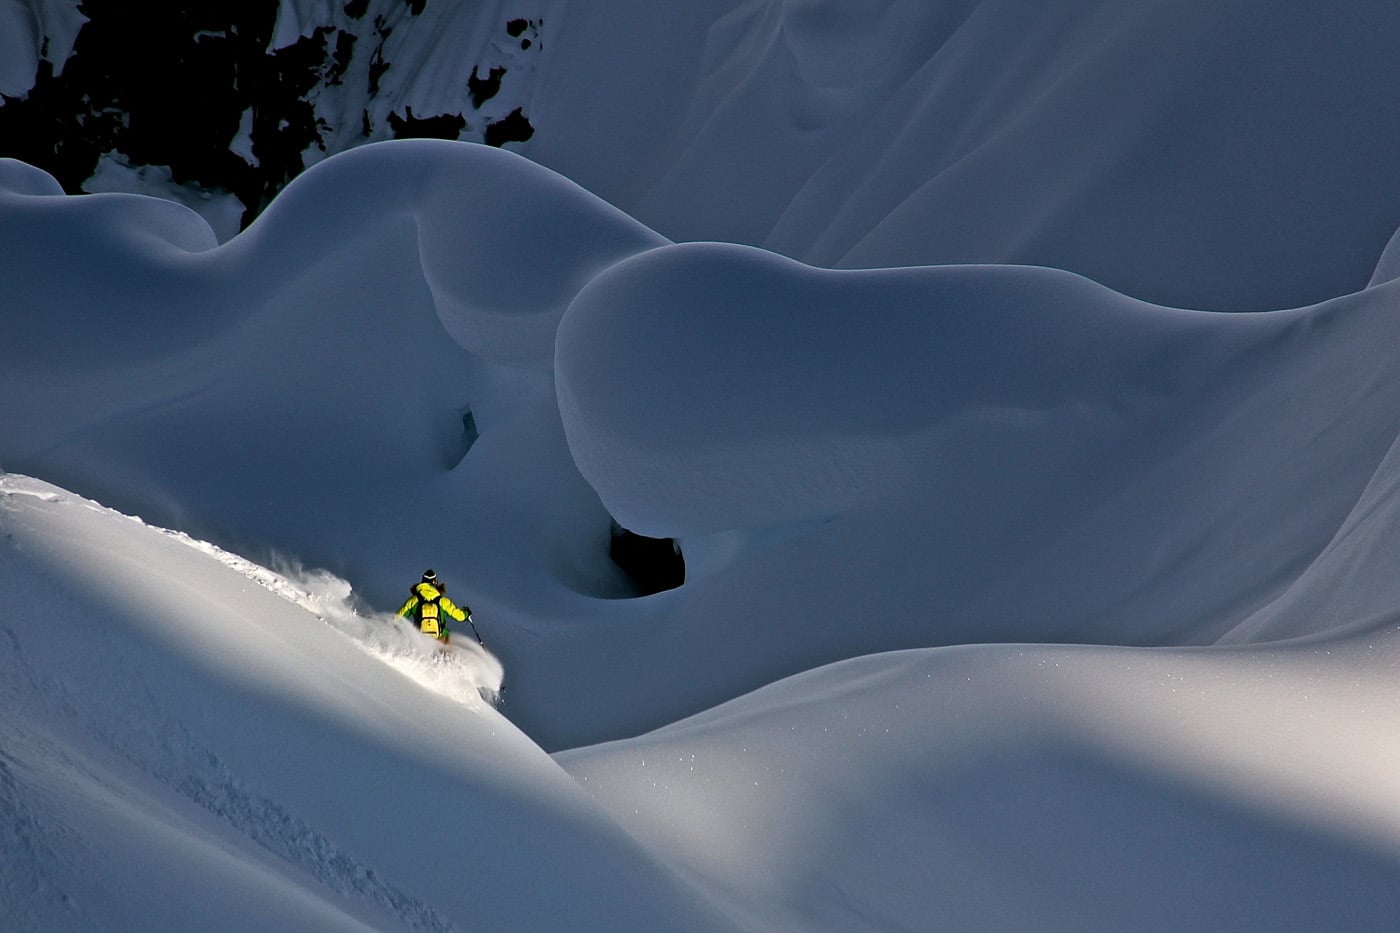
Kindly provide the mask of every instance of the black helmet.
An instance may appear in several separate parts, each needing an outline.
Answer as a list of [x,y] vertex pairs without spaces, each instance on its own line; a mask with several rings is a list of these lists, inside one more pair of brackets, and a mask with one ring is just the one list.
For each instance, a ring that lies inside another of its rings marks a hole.
[[435,572],[431,567],[423,572],[421,582],[430,584],[437,585],[439,581]]

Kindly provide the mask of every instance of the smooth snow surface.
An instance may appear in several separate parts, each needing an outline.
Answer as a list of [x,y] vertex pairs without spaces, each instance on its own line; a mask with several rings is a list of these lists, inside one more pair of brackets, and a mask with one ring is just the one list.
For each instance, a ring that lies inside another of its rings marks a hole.
[[345,633],[307,606],[309,595],[265,573],[257,580],[219,556],[36,481],[7,475],[0,485],[5,550],[0,572],[6,598],[0,683],[5,699],[0,799],[6,814],[0,896],[13,930],[550,928],[567,908],[575,928],[605,930],[706,915],[696,896],[653,861],[535,745],[477,696],[475,672],[463,668],[431,689],[400,670],[416,651],[420,670],[436,662],[413,632]]
[[934,0],[783,0],[776,2],[691,1],[681,5],[637,2],[565,5],[564,27],[553,31],[530,111],[538,132],[522,152],[565,174],[673,239],[748,242],[819,266],[860,267],[986,262],[1049,265],[1089,276],[1129,295],[1176,307],[1267,311],[1319,301],[1364,286],[1379,251],[1400,223],[1400,124],[1385,117],[1400,108],[1393,38],[1400,33],[1400,6],[1387,0],[1356,0],[1342,8],[1296,0],[1225,0],[1184,4],[1175,0]]
[[[464,142],[406,141],[368,145],[319,161],[228,243],[187,206],[128,192],[71,198],[37,168],[0,160],[0,914],[18,930],[1391,930],[1400,908],[1400,292],[1395,241],[1400,204],[1388,4],[1360,4],[1349,17],[1239,0],[1210,6],[1016,3],[710,3],[665,12],[644,4],[532,7],[552,25],[534,100],[540,132],[523,155]],[[486,640],[446,658],[390,616],[427,565],[436,568]],[[615,526],[678,543],[685,585],[649,596],[608,557]],[[305,2],[282,30],[299,35],[319,6]]]

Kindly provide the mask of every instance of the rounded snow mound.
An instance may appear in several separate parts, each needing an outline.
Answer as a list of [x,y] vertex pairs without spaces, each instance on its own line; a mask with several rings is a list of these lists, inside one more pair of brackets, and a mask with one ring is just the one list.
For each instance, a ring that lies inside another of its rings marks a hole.
[[64,193],[60,184],[49,174],[38,168],[21,161],[9,158],[0,158],[0,193],[7,193],[32,196],[60,195]]
[[[260,258],[286,268],[285,275],[352,240],[397,221],[413,225],[422,275],[446,332],[461,345],[482,357],[512,365],[546,369],[553,354],[554,331],[571,298],[590,277],[631,254],[665,244],[665,239],[558,174],[504,150],[482,145],[438,140],[401,140],[364,146],[335,156],[295,180],[250,230]],[[230,259],[243,258],[240,249]]]
[[557,389],[570,447],[585,476],[624,525],[653,535],[690,535],[815,519],[849,510],[872,496],[937,478],[917,470],[910,452],[942,425],[972,416],[1005,423],[1058,411],[1110,409],[1113,395],[1166,394],[1188,363],[1183,340],[1201,332],[1205,316],[1144,305],[1070,273],[1030,267],[934,267],[861,271],[819,270],[758,249],[722,244],[689,244],[655,250],[614,267],[581,290],[560,329],[556,362]]

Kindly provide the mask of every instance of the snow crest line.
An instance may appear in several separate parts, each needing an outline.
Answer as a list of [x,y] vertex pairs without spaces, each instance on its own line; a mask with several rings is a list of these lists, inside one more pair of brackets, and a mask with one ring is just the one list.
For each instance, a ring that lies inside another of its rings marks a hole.
[[[149,528],[205,554],[294,605],[299,606],[352,641],[363,650],[430,691],[468,706],[479,707],[482,702],[498,704],[505,674],[501,662],[483,646],[456,635],[447,653],[393,614],[361,607],[349,583],[325,570],[308,570],[292,559],[274,555],[278,570],[271,569],[180,531],[152,525],[137,516],[123,514],[91,500],[81,499],[83,505],[93,510],[112,513]],[[26,495],[52,502],[63,498],[44,484],[32,487],[14,473],[0,475],[0,495]]]
[[168,535],[216,559],[289,602],[310,613],[351,640],[362,650],[433,692],[469,706],[499,702],[504,674],[502,663],[484,647],[454,635],[451,652],[445,652],[394,614],[363,608],[348,582],[325,570],[304,568],[293,559],[274,554],[278,569],[272,570],[179,531],[158,529]]
[[[504,676],[503,665],[490,651],[460,633],[453,636],[452,651],[446,652],[394,614],[362,607],[348,582],[325,570],[307,569],[294,559],[273,554],[278,569],[271,569],[181,531],[161,527],[71,493],[72,498],[88,509],[121,517],[166,536],[208,556],[326,623],[367,653],[435,693],[470,707],[499,704]],[[0,498],[19,495],[50,502],[62,501],[66,496],[48,483],[9,473],[0,473]]]

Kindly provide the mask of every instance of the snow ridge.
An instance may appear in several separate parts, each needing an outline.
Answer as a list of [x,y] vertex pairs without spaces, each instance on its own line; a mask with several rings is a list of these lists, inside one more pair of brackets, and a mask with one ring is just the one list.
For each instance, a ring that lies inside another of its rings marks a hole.
[[[325,155],[227,242],[183,206],[129,194],[71,197],[42,169],[0,159],[0,576],[0,901],[30,929],[556,930],[908,929],[1390,932],[1400,911],[1400,314],[1400,139],[1393,51],[1400,5],[1363,3],[1343,18],[1315,3],[995,0],[777,2],[264,0],[258,67],[285,65],[296,128],[238,105],[216,114],[232,167],[304,168],[339,131],[380,132],[360,97],[372,84],[404,105],[382,123],[455,140],[394,140]],[[468,644],[448,658],[389,612],[429,565],[475,613],[499,659]],[[467,117],[432,104],[434,86],[499,117],[524,106],[542,130],[516,153],[456,140]],[[613,555],[622,528],[658,541],[681,585],[644,592]],[[0,86],[50,62],[25,13],[50,0],[0,0],[0,23],[18,24]],[[170,172],[98,160],[107,182],[160,187],[184,176]],[[510,721],[482,699],[511,667]],[[212,26],[193,39],[205,51],[230,45]]]
[[[373,656],[433,692],[466,705],[499,701],[504,677],[504,665],[481,644],[474,643],[464,631],[455,632],[452,652],[445,653],[396,615],[365,608],[348,582],[324,570],[306,569],[293,559],[274,555],[275,571],[241,556],[177,530],[149,526],[156,531],[209,556],[290,603],[305,610]],[[26,478],[0,473],[0,495],[20,494],[57,502],[59,493],[25,487]],[[148,524],[136,516],[121,516],[142,525]],[[104,510],[98,503],[86,502],[88,508]]]

